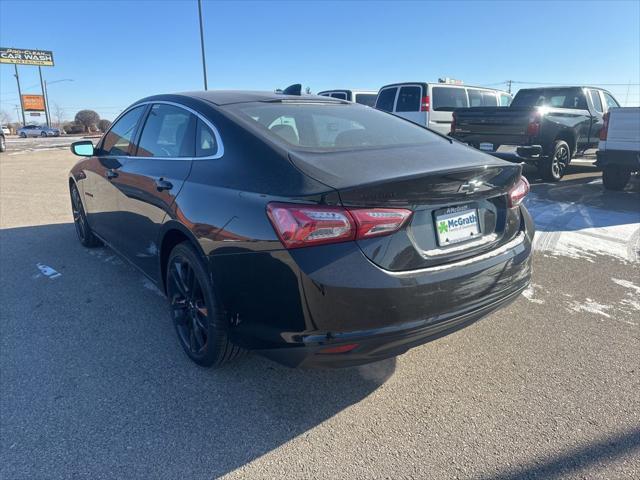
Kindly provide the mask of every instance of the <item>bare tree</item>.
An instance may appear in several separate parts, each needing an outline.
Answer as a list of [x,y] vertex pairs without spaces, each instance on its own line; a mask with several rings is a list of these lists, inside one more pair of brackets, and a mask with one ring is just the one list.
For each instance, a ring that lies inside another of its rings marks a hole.
[[98,128],[101,132],[105,133],[110,126],[112,122],[106,119],[100,119],[97,124]]
[[55,123],[57,128],[60,128],[64,120],[64,118],[66,114],[65,110],[57,103],[53,103],[53,116],[55,119]]
[[4,110],[0,110],[0,124],[4,125],[8,125],[11,119],[9,114],[5,111]]

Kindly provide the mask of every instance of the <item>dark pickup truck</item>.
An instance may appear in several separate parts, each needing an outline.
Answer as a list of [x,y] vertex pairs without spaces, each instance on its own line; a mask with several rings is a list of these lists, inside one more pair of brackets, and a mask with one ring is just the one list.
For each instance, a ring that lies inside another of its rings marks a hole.
[[[514,162],[524,162],[536,165],[543,179],[556,182],[561,179],[567,166],[576,154],[598,146],[600,129],[603,125],[603,116],[610,108],[620,106],[610,93],[602,89],[589,87],[545,87],[519,90],[509,107],[478,107],[458,109],[454,111],[450,135],[456,139],[506,160]],[[499,150],[501,146],[510,147]]]

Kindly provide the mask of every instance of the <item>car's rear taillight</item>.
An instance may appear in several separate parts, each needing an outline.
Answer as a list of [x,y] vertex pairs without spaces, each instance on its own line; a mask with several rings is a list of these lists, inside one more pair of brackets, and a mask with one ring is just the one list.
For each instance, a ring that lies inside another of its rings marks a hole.
[[600,131],[599,135],[599,139],[602,141],[607,141],[609,122],[609,112],[608,112],[604,114],[603,119],[603,126]]
[[510,189],[508,193],[509,201],[509,207],[514,207],[520,204],[524,198],[530,191],[530,187],[529,183],[525,177],[521,176],[518,182]]
[[420,111],[427,112],[430,110],[430,97],[428,96],[423,96],[421,100],[421,106]]
[[350,209],[349,212],[354,219],[357,227],[356,238],[363,239],[390,234],[400,229],[411,215],[412,211],[404,209],[391,209],[377,208],[375,209]]
[[526,132],[527,135],[533,137],[538,136],[540,132],[540,127],[541,117],[540,113],[536,112],[530,116],[529,121]]
[[290,249],[329,243],[334,243],[375,237],[390,234],[400,229],[411,215],[411,210],[378,208],[366,209],[346,209],[341,207],[276,203],[270,203],[267,207],[267,214],[279,238],[285,247]]
[[452,116],[451,128],[450,133],[451,135],[455,133],[457,120],[455,111],[454,113],[453,111]]

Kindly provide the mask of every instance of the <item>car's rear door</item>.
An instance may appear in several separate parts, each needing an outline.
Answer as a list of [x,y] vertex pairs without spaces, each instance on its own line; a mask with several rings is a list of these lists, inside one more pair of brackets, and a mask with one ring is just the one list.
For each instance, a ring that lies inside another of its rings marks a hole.
[[589,93],[588,97],[590,105],[591,119],[591,123],[589,131],[589,144],[594,145],[599,142],[599,135],[604,123],[604,114],[605,110],[600,91],[596,89],[589,89]]
[[135,264],[153,278],[157,278],[157,256],[159,252],[158,237],[164,218],[170,210],[190,171],[195,152],[196,129],[198,118],[190,109],[176,104],[157,102],[150,106],[138,134],[134,155],[123,159],[111,183],[119,190],[118,201],[121,220],[116,227],[117,232],[117,248]]
[[394,112],[395,114],[422,126],[427,126],[427,107],[422,105],[422,100],[426,95],[423,86],[419,84],[406,84],[400,87],[397,98]]

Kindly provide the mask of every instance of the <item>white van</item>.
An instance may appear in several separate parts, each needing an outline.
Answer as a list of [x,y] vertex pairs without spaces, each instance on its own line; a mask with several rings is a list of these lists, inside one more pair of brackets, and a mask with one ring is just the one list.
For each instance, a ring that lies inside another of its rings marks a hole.
[[512,96],[506,92],[488,88],[442,83],[407,82],[383,86],[378,93],[375,106],[378,109],[389,112],[446,135],[450,132],[453,110],[460,108],[488,106],[509,106]]
[[346,89],[342,90],[338,89],[336,90],[328,90],[317,93],[317,95],[324,96],[328,96],[333,98],[337,98],[361,104],[372,107],[374,108],[378,92],[374,91],[356,90],[350,90]]

